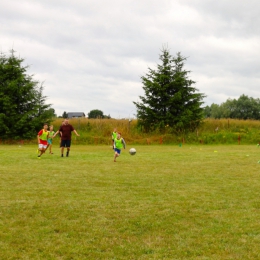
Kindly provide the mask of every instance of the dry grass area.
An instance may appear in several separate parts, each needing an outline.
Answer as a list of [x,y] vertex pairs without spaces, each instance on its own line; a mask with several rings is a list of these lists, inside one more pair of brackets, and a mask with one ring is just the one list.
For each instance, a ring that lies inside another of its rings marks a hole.
[[[111,134],[115,126],[129,144],[140,145],[150,144],[157,145],[161,143],[175,145],[180,143],[193,144],[238,144],[239,141],[242,144],[256,144],[260,142],[260,121],[256,120],[219,119],[205,119],[202,123],[199,128],[191,132],[187,131],[176,133],[172,128],[167,127],[161,132],[157,131],[146,133],[139,128],[136,120],[128,121],[130,120],[102,119],[75,118],[70,120],[70,122],[77,130],[80,134],[80,138],[74,137],[74,142],[81,144],[94,144],[92,145],[100,144],[107,145],[111,143]],[[63,119],[56,119],[53,123],[56,131],[58,129]]]

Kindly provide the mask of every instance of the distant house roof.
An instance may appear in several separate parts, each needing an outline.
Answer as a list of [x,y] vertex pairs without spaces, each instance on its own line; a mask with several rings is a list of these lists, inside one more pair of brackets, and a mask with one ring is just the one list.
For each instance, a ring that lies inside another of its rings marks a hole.
[[85,117],[85,116],[84,112],[68,112],[67,114],[69,119],[70,118],[77,117],[75,118],[81,117]]

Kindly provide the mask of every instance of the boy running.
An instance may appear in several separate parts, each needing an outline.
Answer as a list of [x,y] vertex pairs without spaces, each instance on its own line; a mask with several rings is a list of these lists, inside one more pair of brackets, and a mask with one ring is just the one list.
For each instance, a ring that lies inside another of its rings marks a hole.
[[121,150],[124,146],[124,150],[126,146],[124,139],[121,137],[121,133],[117,133],[117,137],[114,140],[114,152],[115,150],[114,158],[114,162],[116,162],[116,158],[119,157],[119,156],[121,152]]
[[45,123],[42,130],[39,131],[37,136],[38,142],[38,153],[40,152],[40,154],[38,154],[38,160],[39,159],[40,159],[42,154],[44,153],[47,148],[47,146],[48,142],[47,142],[49,135],[49,133],[47,129],[48,129],[48,124]]

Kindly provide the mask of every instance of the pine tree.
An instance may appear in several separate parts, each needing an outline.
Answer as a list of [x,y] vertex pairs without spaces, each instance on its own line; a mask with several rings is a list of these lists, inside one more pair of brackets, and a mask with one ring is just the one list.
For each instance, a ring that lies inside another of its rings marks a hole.
[[203,103],[202,99],[206,96],[200,93],[196,93],[197,89],[193,85],[196,83],[188,78],[189,71],[184,70],[184,62],[186,59],[179,53],[177,53],[177,57],[172,57],[169,52],[169,50],[164,48],[160,57],[162,64],[157,65],[157,70],[154,70],[148,67],[148,73],[144,76],[141,77],[145,96],[139,96],[141,102],[132,102],[136,105],[138,122],[147,131],[158,129],[163,129],[168,126],[177,131],[182,131],[186,129],[191,130],[196,128],[204,117],[203,108],[200,107]]
[[26,74],[28,67],[26,66],[22,66],[24,59],[16,57],[12,49],[8,57],[3,53],[0,54],[0,139],[29,139],[35,137],[45,121],[49,123],[55,111],[49,107],[51,106],[46,104],[45,105],[46,97],[42,95],[43,85],[40,86],[38,81],[33,80],[32,76]]
[[68,115],[66,111],[64,111],[62,115],[62,118],[65,118],[63,119],[68,118]]

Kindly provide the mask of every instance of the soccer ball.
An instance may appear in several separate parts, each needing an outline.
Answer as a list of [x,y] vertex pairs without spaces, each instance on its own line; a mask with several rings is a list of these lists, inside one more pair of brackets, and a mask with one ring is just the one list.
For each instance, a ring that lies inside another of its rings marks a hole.
[[136,149],[135,148],[131,148],[129,151],[130,155],[135,155],[136,153]]

